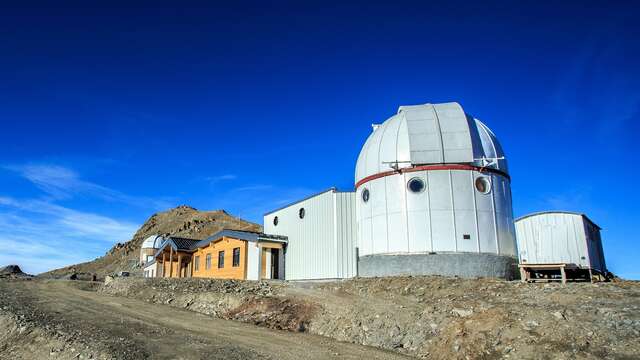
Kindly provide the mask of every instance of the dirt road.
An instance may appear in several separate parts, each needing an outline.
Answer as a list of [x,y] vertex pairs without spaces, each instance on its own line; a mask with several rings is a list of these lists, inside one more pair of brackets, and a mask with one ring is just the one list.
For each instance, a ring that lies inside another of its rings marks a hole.
[[[33,281],[0,281],[0,314],[11,315],[23,322],[27,322],[39,332],[37,337],[28,337],[22,325],[15,326],[17,330],[12,333],[0,334],[0,358],[27,358],[31,355],[48,353],[51,358],[96,357],[127,359],[149,358],[158,359],[256,359],[260,358],[287,359],[391,359],[406,358],[401,355],[368,347],[340,342],[320,336],[271,330],[237,322],[212,318],[204,315],[163,305],[151,304],[138,300],[101,295],[89,288],[83,289],[76,282],[31,280]],[[53,334],[55,338],[41,346],[34,346],[34,341],[39,341],[48,334]],[[20,344],[20,338],[24,338],[28,344]]]

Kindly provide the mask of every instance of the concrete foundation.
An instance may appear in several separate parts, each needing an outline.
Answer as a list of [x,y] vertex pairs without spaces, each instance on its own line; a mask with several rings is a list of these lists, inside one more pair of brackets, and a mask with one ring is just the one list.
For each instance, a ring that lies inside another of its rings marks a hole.
[[481,277],[500,278],[510,280],[519,279],[518,263],[515,257],[492,254],[472,253],[426,253],[422,254],[379,254],[360,257],[358,263],[358,277],[377,277],[407,275],[431,275],[454,276],[466,278]]

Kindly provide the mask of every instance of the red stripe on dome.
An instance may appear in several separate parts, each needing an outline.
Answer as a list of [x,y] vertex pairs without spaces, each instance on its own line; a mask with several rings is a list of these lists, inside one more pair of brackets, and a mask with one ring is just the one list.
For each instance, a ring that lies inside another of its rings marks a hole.
[[407,168],[403,168],[398,170],[392,170],[368,176],[357,182],[355,187],[356,189],[367,182],[380,178],[396,174],[408,173],[426,170],[466,170],[477,171],[483,173],[493,173],[504,176],[510,180],[510,176],[506,173],[500,170],[469,165],[459,164],[439,164],[437,165],[427,165],[415,166]]

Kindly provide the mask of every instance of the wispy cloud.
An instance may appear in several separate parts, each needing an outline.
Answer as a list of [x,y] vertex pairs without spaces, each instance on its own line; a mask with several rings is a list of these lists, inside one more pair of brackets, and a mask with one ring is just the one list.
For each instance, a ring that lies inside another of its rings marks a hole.
[[149,210],[170,206],[162,200],[127,195],[119,191],[85,180],[75,171],[69,168],[53,164],[4,165],[3,168],[21,176],[43,192],[43,198],[18,198],[0,193],[0,244],[4,250],[0,254],[0,265],[17,262],[26,272],[37,273],[55,268],[86,261],[101,255],[115,243],[130,240],[138,227],[138,225],[128,221],[70,207],[72,199],[80,196],[97,200],[122,203],[128,206],[132,205]]
[[256,184],[254,185],[250,185],[238,187],[234,188],[229,191],[237,193],[240,192],[252,192],[273,189],[274,187],[273,185],[261,184]]
[[156,210],[163,209],[171,205],[167,200],[136,196],[131,196],[110,188],[82,179],[78,173],[69,168],[53,164],[27,164],[25,165],[9,165],[3,166],[3,168],[18,174],[35,185],[54,199],[57,200],[69,199],[75,196],[84,196],[97,198],[108,201],[125,203],[134,206],[152,208]]
[[302,187],[295,187],[291,188],[268,184],[250,184],[244,186],[236,187],[224,192],[217,192],[215,200],[208,206],[211,208],[221,208],[229,210],[233,214],[250,221],[261,224],[264,213],[305,197],[317,191],[317,189],[313,189]]
[[206,177],[205,180],[210,182],[215,183],[222,181],[225,181],[234,180],[238,178],[237,175],[233,174],[224,174],[222,175],[213,176],[209,177]]
[[129,222],[87,212],[82,212],[39,200],[20,200],[5,196],[0,198],[0,243],[4,249],[0,256],[0,264],[17,263],[27,272],[37,273],[51,269],[89,260],[103,253],[115,243],[130,240],[138,225]]

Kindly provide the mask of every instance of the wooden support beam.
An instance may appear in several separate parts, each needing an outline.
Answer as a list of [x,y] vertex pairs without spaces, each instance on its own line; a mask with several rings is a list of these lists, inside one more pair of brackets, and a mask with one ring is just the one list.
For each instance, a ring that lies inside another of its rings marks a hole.
[[169,266],[169,277],[173,277],[173,251],[171,246],[170,248]]
[[178,261],[178,266],[177,277],[180,278],[182,277],[182,255],[179,251],[178,253],[178,258],[177,263]]
[[166,277],[166,254],[163,250],[162,257],[162,277]]

